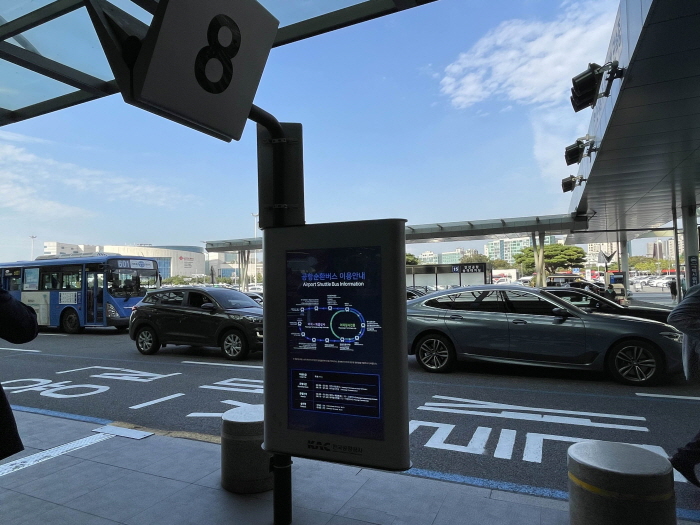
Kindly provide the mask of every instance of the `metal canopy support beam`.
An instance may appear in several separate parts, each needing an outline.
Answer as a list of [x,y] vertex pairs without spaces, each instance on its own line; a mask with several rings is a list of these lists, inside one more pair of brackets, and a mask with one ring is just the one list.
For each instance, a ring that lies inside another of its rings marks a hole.
[[380,17],[413,7],[431,2],[436,0],[372,0],[355,5],[280,28],[277,34],[273,48],[307,38]]
[[84,0],[58,0],[45,6],[4,24],[0,28],[0,40],[5,40],[70,12],[76,10],[84,5]]
[[5,113],[0,112],[0,126],[25,120],[41,115],[70,107],[106,96],[119,93],[119,90],[115,80],[105,83],[105,89],[101,94],[97,94],[83,91],[79,91],[48,100],[13,111]]
[[0,58],[40,74],[94,95],[104,95],[109,94],[108,82],[89,75],[60,63],[6,42],[0,42]]
[[[626,232],[620,230],[619,235],[619,260],[620,262],[619,269],[627,275],[629,271],[629,249],[628,251],[629,244],[627,238]],[[627,285],[629,283],[624,283]]]

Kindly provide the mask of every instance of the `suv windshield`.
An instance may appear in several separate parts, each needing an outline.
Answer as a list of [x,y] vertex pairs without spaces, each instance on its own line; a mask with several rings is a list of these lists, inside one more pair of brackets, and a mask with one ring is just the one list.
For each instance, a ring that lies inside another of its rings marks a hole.
[[256,301],[244,294],[235,290],[221,289],[210,289],[206,291],[225,309],[234,308],[260,308],[260,305]]

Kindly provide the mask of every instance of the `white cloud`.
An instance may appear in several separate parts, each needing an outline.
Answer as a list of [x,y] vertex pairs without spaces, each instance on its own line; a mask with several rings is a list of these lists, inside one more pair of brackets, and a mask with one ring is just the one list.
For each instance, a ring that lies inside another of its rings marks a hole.
[[47,144],[52,142],[47,140],[11,132],[0,130],[0,140],[12,141],[13,142],[36,143],[45,143]]
[[448,96],[455,107],[465,108],[495,96],[522,104],[554,104],[568,100],[571,78],[585,69],[588,62],[602,61],[611,35],[617,4],[610,0],[568,3],[557,18],[548,22],[537,20],[507,20],[488,33],[445,69],[445,75],[441,81],[441,91]]
[[563,3],[559,14],[552,21],[534,20],[507,20],[489,32],[445,69],[445,75],[441,81],[441,92],[448,96],[454,108],[464,109],[491,99],[509,104],[501,112],[510,110],[513,104],[532,107],[528,112],[533,134],[533,154],[543,177],[550,180],[563,179],[571,169],[566,167],[563,156],[565,146],[584,134],[590,114],[575,114],[569,102],[571,78],[584,70],[589,62],[603,63],[612,31],[618,4],[617,0],[596,0],[583,3],[577,0]]
[[[146,204],[159,207],[173,208],[188,202],[197,201],[197,197],[182,193],[176,190],[162,187],[104,171],[86,168],[72,163],[59,162],[52,159],[39,156],[18,145],[1,142],[2,139],[20,142],[32,142],[31,138],[15,134],[14,138],[0,135],[0,193],[3,197],[2,208],[21,213],[29,213],[34,220],[49,220],[80,216],[84,218],[97,215],[100,203],[104,201],[127,201],[132,204]],[[67,192],[76,195],[75,202],[87,201],[91,207],[77,206],[59,202],[60,195]],[[93,195],[99,196],[96,200]]]

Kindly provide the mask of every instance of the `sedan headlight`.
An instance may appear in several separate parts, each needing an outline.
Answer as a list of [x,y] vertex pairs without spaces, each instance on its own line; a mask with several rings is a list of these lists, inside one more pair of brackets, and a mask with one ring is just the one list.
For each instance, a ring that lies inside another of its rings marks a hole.
[[661,332],[660,335],[673,341],[677,343],[681,344],[683,340],[683,334],[679,332]]

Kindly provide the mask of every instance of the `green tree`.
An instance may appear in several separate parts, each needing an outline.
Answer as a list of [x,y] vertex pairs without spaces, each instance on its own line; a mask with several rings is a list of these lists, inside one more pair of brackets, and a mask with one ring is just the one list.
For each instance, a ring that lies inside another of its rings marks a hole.
[[182,285],[186,284],[185,278],[183,276],[178,275],[174,276],[173,276],[163,279],[161,284],[178,285]]
[[413,254],[409,253],[406,253],[406,265],[416,265],[420,264],[420,260]]
[[[585,253],[582,248],[575,246],[556,244],[544,245],[544,262],[545,270],[549,273],[554,273],[559,269],[568,269],[574,267],[583,266],[585,259]],[[534,255],[532,247],[528,247],[515,256],[516,263],[529,270],[534,270]]]
[[507,261],[500,259],[495,259],[490,261],[492,265],[492,268],[496,270],[501,269],[511,269],[515,267],[513,264],[507,262]]
[[479,254],[474,255],[465,255],[460,259],[460,263],[464,264],[473,263],[484,263],[489,262],[489,258],[485,255]]

